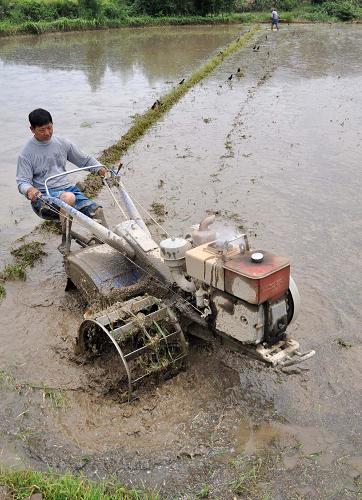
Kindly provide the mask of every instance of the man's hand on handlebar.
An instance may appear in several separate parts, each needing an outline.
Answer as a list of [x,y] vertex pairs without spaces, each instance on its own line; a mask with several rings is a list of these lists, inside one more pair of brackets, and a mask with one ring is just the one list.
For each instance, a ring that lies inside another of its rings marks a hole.
[[97,173],[102,177],[105,178],[108,176],[109,172],[109,170],[105,167],[101,167],[98,171]]
[[41,192],[36,188],[35,187],[31,187],[27,190],[26,194],[27,198],[33,203],[37,200],[37,198],[41,196]]

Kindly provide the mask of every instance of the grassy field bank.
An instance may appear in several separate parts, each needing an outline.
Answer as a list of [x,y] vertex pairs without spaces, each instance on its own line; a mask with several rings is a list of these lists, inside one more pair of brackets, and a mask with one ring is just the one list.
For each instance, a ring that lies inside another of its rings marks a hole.
[[[131,27],[173,25],[231,24],[242,23],[266,23],[270,21],[270,10],[265,8],[261,11],[253,10],[202,16],[188,16],[184,15],[168,16],[135,15],[123,5],[109,0],[105,3],[101,3],[95,0],[95,7],[91,10],[84,9],[81,2],[77,2],[73,0],[13,0],[0,0],[0,36],[5,36],[21,34],[40,34],[48,32],[60,32]],[[292,2],[287,10],[280,9],[279,14],[282,22],[336,22],[341,21],[360,22],[362,18],[362,11],[361,0],[349,1],[330,1],[319,3]],[[284,7],[289,6],[284,2]]]

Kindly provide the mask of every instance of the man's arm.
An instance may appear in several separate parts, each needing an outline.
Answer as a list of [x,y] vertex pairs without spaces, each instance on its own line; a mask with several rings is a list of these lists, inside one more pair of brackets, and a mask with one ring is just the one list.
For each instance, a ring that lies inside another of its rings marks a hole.
[[31,165],[28,160],[24,157],[20,155],[18,159],[17,168],[16,180],[19,192],[28,198],[32,202],[36,201],[36,198],[41,194],[39,190],[32,185],[33,179],[33,170]]
[[97,172],[100,176],[105,176],[108,170],[97,160],[93,157],[86,154],[74,144],[67,140],[68,149],[67,154],[67,159],[72,163],[81,168],[84,167],[95,167],[90,169],[91,172]]

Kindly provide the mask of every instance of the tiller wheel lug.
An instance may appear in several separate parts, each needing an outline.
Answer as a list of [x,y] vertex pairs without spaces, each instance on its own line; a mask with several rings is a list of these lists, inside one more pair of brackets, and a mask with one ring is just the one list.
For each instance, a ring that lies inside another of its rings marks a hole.
[[136,384],[149,375],[161,374],[166,377],[168,372],[174,373],[182,367],[182,361],[187,355],[187,343],[178,321],[172,310],[159,299],[151,296],[136,297],[122,303],[117,303],[96,313],[84,320],[80,326],[77,343],[78,352],[92,357],[101,355],[106,350],[106,346],[113,345],[119,356],[125,370],[128,393],[128,402],[133,398],[133,389]]

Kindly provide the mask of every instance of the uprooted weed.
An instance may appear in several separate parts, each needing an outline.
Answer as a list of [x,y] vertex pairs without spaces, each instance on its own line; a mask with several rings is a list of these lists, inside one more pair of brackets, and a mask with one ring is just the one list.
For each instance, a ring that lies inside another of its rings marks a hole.
[[44,256],[48,254],[41,248],[46,244],[38,241],[33,241],[28,243],[25,243],[19,247],[11,250],[11,253],[15,258],[17,264],[25,268],[29,267],[33,267],[35,262]]
[[10,373],[0,368],[0,389],[20,393],[24,391],[40,392],[44,401],[48,403],[50,407],[56,410],[66,407],[68,400],[67,391],[61,387],[50,387],[43,384],[34,383],[30,381],[23,382],[18,380]]
[[237,478],[230,485],[234,493],[241,496],[244,498],[256,499],[263,498],[264,493],[263,488],[273,467],[281,460],[280,453],[272,453],[268,450],[264,450],[256,455],[248,456],[242,455],[233,464],[238,472]]
[[34,266],[35,262],[47,254],[43,249],[44,243],[36,241],[31,241],[33,242],[25,243],[17,248],[12,249],[11,253],[15,259],[15,262],[11,264],[7,264],[0,273],[0,295],[0,300],[4,298],[6,294],[6,291],[3,283],[8,280],[26,280],[26,269]]
[[55,220],[44,220],[38,227],[39,230],[43,233],[62,234],[62,231],[60,222]]
[[158,222],[162,222],[166,214],[167,216],[167,211],[165,205],[162,203],[157,202],[153,202],[151,206],[151,210],[153,213],[157,218]]

